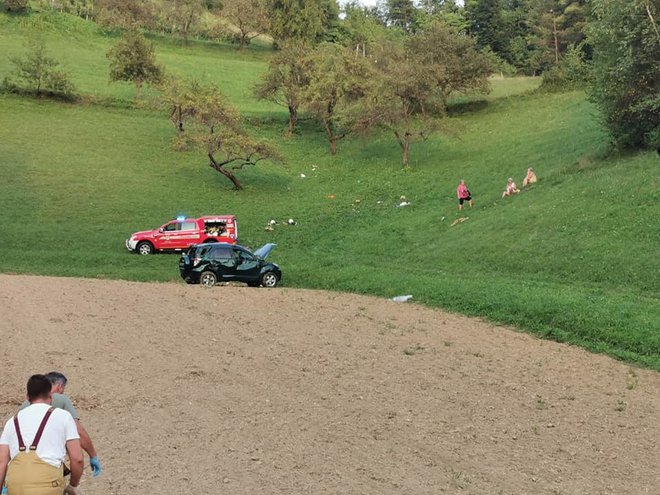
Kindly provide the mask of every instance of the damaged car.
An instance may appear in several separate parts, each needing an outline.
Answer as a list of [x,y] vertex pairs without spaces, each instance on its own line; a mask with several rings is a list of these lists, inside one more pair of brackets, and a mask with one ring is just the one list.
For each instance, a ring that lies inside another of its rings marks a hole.
[[272,243],[266,244],[254,252],[242,246],[229,243],[206,243],[193,246],[183,253],[179,262],[180,275],[188,284],[200,284],[206,287],[212,287],[219,282],[242,282],[252,287],[262,286],[272,288],[278,285],[282,277],[281,269],[277,264],[266,261],[268,255],[276,245]]

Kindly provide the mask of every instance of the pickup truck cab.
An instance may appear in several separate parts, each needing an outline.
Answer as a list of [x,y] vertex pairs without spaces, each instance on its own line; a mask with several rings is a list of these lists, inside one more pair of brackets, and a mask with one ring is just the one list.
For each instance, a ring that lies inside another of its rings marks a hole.
[[138,253],[142,255],[148,255],[158,251],[179,251],[184,250],[194,244],[220,242],[235,244],[238,240],[238,230],[235,215],[217,215],[215,216],[205,216],[197,218],[189,218],[179,217],[166,223],[157,229],[137,232],[132,234],[126,241],[126,247],[129,251]]

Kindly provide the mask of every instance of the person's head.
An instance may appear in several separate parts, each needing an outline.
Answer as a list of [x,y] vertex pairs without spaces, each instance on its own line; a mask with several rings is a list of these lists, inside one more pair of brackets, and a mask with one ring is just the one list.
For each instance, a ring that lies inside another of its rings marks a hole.
[[534,173],[534,171],[532,167],[529,167],[528,169],[528,173]]
[[513,181],[513,179],[512,178],[508,178],[508,183],[514,182]]
[[62,373],[55,371],[51,371],[45,375],[51,384],[53,393],[58,393],[62,394],[67,383],[67,378]]
[[461,186],[462,185],[466,184],[465,183],[465,182],[462,178],[460,181]]
[[52,385],[47,376],[39,374],[36,375],[32,375],[28,380],[27,385],[27,400],[31,403],[38,401],[51,401],[51,391]]

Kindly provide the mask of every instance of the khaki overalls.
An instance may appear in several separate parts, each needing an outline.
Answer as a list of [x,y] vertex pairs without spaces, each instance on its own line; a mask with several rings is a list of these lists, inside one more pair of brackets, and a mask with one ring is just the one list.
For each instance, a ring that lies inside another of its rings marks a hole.
[[6,482],[9,495],[62,495],[64,490],[63,472],[61,468],[57,468],[40,459],[36,454],[36,450],[47,422],[54,409],[51,407],[44,416],[32,443],[27,452],[19,427],[17,415],[13,419],[19,446],[19,452],[9,463]]

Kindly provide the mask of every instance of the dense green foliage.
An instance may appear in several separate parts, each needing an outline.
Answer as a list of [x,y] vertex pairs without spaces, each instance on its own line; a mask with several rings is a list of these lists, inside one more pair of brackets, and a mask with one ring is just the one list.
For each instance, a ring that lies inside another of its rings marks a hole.
[[136,97],[139,97],[141,88],[144,83],[158,84],[163,78],[163,68],[157,64],[154,46],[136,29],[128,29],[120,40],[108,51],[107,56],[110,61],[110,80],[114,82],[119,81],[129,81],[134,83],[136,88]]
[[[169,72],[216,83],[243,115],[242,123],[250,133],[277,140],[285,161],[240,170],[246,188],[238,193],[194,151],[176,152],[169,145],[177,132],[166,110],[133,107],[131,85],[107,85],[108,62],[103,54],[116,42],[82,21],[0,18],[0,45],[9,56],[20,53],[24,25],[42,24],[50,50],[72,68],[72,79],[92,105],[73,105],[1,95],[0,204],[5,214],[5,235],[0,240],[0,270],[4,272],[171,281],[179,281],[176,255],[137,256],[127,253],[122,242],[134,231],[156,227],[178,214],[237,213],[242,243],[253,246],[276,241],[272,258],[283,266],[285,285],[350,291],[389,297],[411,293],[416,301],[490,319],[660,369],[659,200],[657,182],[652,180],[659,161],[655,153],[602,158],[607,141],[582,93],[510,95],[539,83],[533,80],[493,80],[492,95],[477,100],[459,96],[450,101],[451,124],[460,130],[460,139],[438,136],[419,143],[407,172],[400,169],[399,149],[388,134],[346,140],[336,156],[329,155],[324,131],[302,113],[299,134],[284,140],[287,110],[253,99],[250,89],[267,68],[267,58],[259,51],[242,53],[221,45],[194,42],[187,48],[166,39],[155,39],[158,56]],[[521,180],[529,164],[535,167],[540,181],[513,198],[500,199],[508,175]],[[475,197],[475,207],[458,214],[454,188],[463,177]],[[281,220],[272,232],[263,230],[270,218]],[[0,56],[0,74],[12,68],[10,62]],[[404,195],[410,206],[397,207]],[[451,226],[460,215],[469,220]],[[281,222],[294,217],[295,227]]]
[[590,26],[590,40],[594,48],[592,98],[602,110],[608,127],[616,143],[621,146],[660,145],[660,28],[657,20],[660,13],[656,3],[645,0],[593,0],[594,19]]

